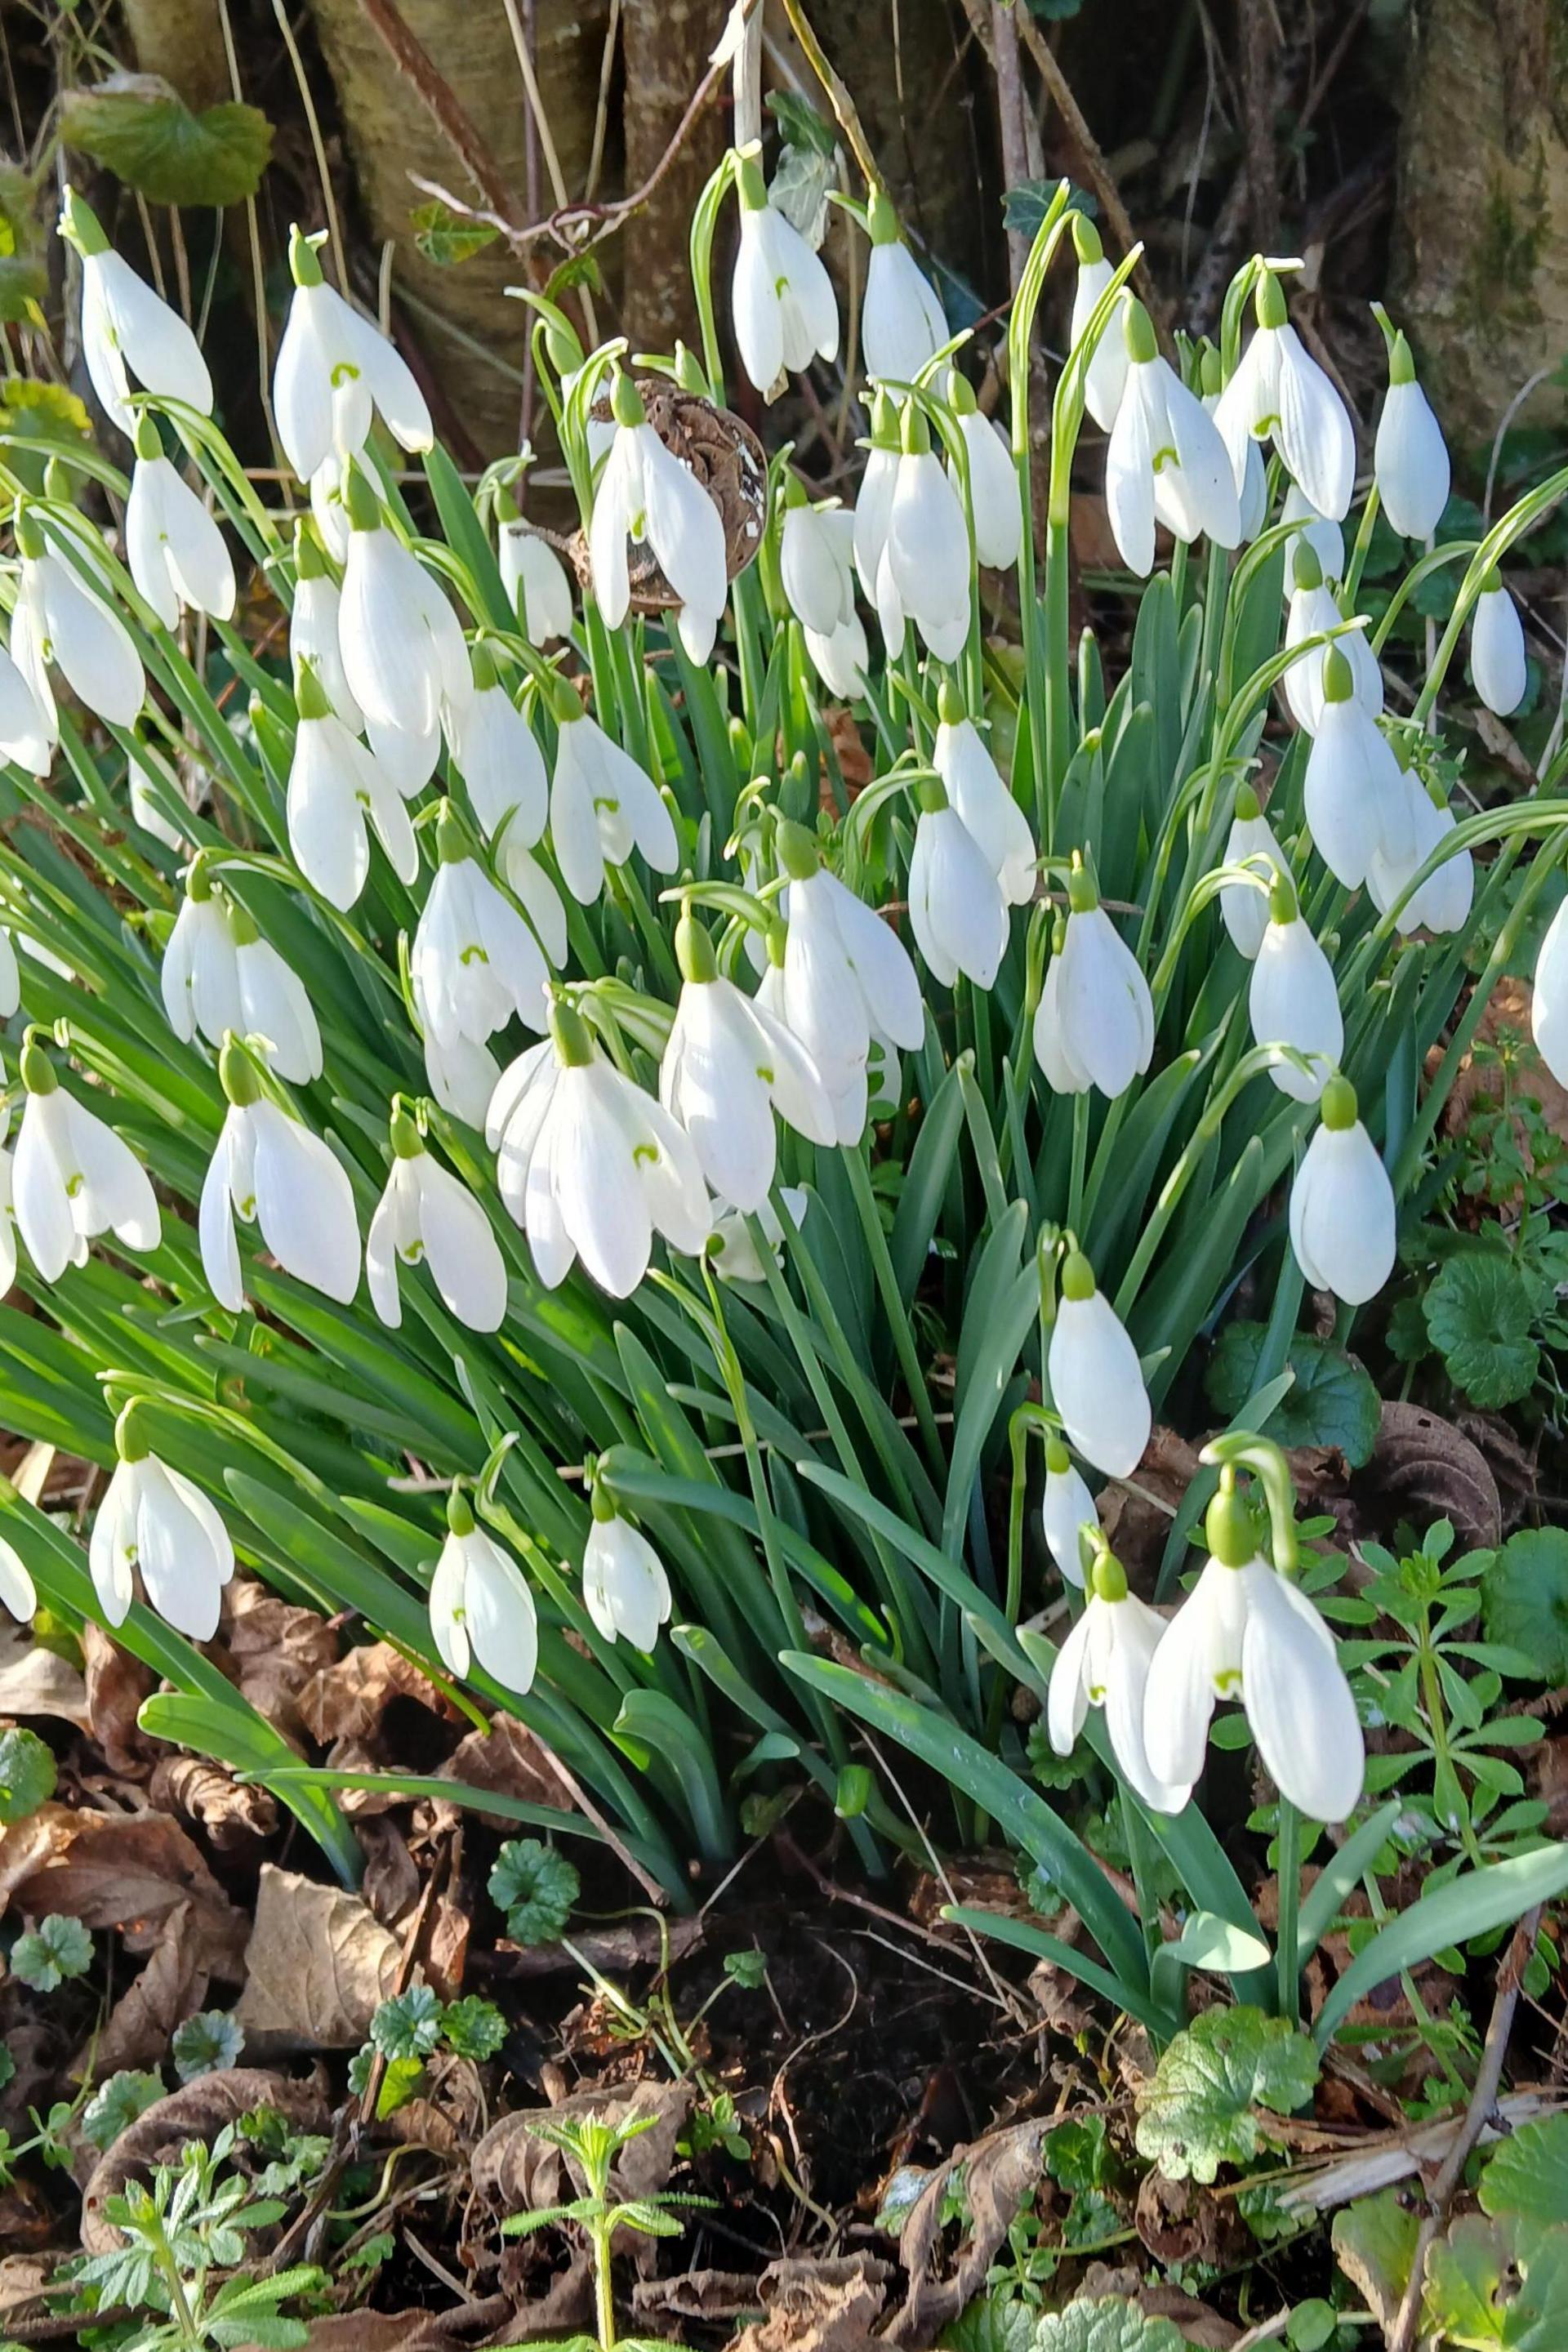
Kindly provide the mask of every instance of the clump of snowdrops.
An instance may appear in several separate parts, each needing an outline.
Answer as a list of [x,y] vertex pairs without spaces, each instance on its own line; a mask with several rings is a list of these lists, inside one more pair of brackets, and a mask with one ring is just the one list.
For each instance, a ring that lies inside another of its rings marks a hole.
[[[914,1836],[855,1718],[909,1747],[953,1783],[953,1836],[994,1819],[1078,1907],[1100,1956],[1055,1955],[1163,2032],[1172,1979],[1061,1815],[1029,1785],[1010,1696],[1022,1684],[1064,1756],[1087,1736],[1119,1787],[1135,1871],[1163,1843],[1195,1919],[1178,1957],[1257,1988],[1267,1955],[1236,1873],[1192,1796],[1216,1703],[1239,1698],[1292,1841],[1362,1805],[1363,1738],[1332,1633],[1303,1586],[1284,1458],[1264,1437],[1308,1285],[1340,1302],[1342,1336],[1394,1270],[1398,1223],[1470,1031],[1551,871],[1568,803],[1540,796],[1458,822],[1443,799],[1439,697],[1466,644],[1481,698],[1507,712],[1525,692],[1524,639],[1499,563],[1566,486],[1556,475],[1476,542],[1427,551],[1449,488],[1444,439],[1396,331],[1369,478],[1342,400],[1289,323],[1290,264],[1249,261],[1229,289],[1218,346],[1168,350],[1064,183],[1045,213],[1007,326],[1010,434],[980,410],[966,358],[880,189],[863,210],[866,467],[851,509],[726,416],[714,257],[731,206],[731,329],[763,401],[840,351],[837,300],[809,232],[749,152],[726,159],[692,225],[702,352],[584,351],[563,310],[534,294],[536,353],[583,521],[575,551],[521,520],[516,462],[465,488],[397,352],[331,283],[320,241],[299,236],[272,400],[297,498],[268,508],[222,437],[197,343],[68,193],[87,366],[123,448],[58,440],[42,496],[12,472],[0,723],[11,823],[0,856],[0,1002],[11,1035],[1,1271],[0,1423],[110,1470],[86,1547],[8,1494],[0,1599],[108,1622],[166,1679],[148,1724],[269,1780],[346,1872],[355,1856],[331,1794],[203,1656],[237,1561],[404,1647],[472,1715],[504,1705],[550,1744],[634,1867],[675,1903],[770,1791],[805,1780],[836,1805],[869,1872]],[[1272,1305],[1251,1397],[1172,1532],[1163,1603],[1206,1505],[1206,1566],[1173,1616],[1136,1595],[1098,1530],[1094,1486],[1136,1475],[1156,1410],[1243,1273]],[[1138,604],[1121,677],[1068,627],[1068,502],[1085,415],[1105,431],[1104,498]],[[1382,641],[1413,586],[1456,566],[1453,612],[1407,717],[1384,705]],[[1029,352],[1047,278],[1073,270],[1072,345],[1045,415],[1031,413]],[[1377,510],[1414,546],[1411,572],[1375,631],[1356,599]],[[1555,921],[1537,973],[1537,1040],[1568,1079],[1568,929]],[[287,669],[236,625],[237,566],[258,568],[288,613]],[[1279,2000],[1296,2000],[1294,1895],[1281,1904]],[[858,789],[841,765],[846,704],[873,770]],[[563,1834],[600,1835],[588,1815],[535,1810]],[[1062,1595],[1059,1648],[1034,1621]]]

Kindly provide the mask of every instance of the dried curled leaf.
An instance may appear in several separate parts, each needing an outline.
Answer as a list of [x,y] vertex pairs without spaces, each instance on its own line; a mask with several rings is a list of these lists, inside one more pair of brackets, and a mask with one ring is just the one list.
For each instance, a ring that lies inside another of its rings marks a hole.
[[355,2048],[366,2038],[375,2009],[395,1990],[400,1958],[400,1946],[360,1897],[268,1864],[261,1871],[253,1931],[246,1953],[247,1980],[235,2013],[251,2048],[270,2051]]
[[[755,559],[763,536],[767,467],[763,446],[750,426],[735,415],[656,376],[636,379],[648,422],[665,446],[687,465],[718,507],[725,535],[727,576],[733,580]],[[647,544],[632,545],[629,568],[633,610],[650,614],[672,609],[679,603]],[[591,565],[585,539],[580,530],[562,546],[584,591],[592,588]],[[612,421],[607,396],[597,402],[592,414],[600,424]]]

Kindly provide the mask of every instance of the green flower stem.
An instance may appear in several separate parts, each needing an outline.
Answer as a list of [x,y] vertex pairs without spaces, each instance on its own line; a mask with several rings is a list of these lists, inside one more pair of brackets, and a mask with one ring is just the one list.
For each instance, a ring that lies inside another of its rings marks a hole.
[[1452,613],[1411,716],[1414,725],[1424,726],[1434,707],[1469,614],[1490,572],[1500,564],[1505,552],[1568,492],[1568,467],[1558,470],[1522,499],[1489,530],[1470,560]]
[[1381,496],[1374,479],[1369,489],[1342,587],[1344,600],[1353,605],[1359,594],[1361,582],[1372,542],[1376,520],[1381,506]]
[[1279,1796],[1277,1881],[1279,1892],[1279,1918],[1276,1947],[1279,2015],[1294,2025],[1300,2022],[1299,1966],[1298,1962],[1300,1885],[1300,1821],[1297,1809],[1288,1797]]
[[943,1452],[912,1328],[899,1289],[897,1277],[877,1206],[868,1163],[861,1146],[843,1147],[841,1151],[879,1291],[930,1465],[940,1482],[945,1468]]

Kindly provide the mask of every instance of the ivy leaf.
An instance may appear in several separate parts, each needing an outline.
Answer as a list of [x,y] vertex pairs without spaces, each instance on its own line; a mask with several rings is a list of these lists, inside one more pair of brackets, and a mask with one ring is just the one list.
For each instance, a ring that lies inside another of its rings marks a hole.
[[1541,1283],[1490,1250],[1466,1252],[1448,1259],[1428,1288],[1424,1302],[1429,1336],[1444,1359],[1450,1381],[1479,1408],[1490,1411],[1519,1401],[1530,1391],[1540,1368],[1540,1351],[1533,1330],[1549,1300]]
[[1037,179],[1021,182],[1007,189],[1004,197],[1004,229],[1032,238],[1038,231],[1056,193],[1058,183],[1053,180]]
[[554,1849],[534,1839],[525,1838],[503,1843],[488,1881],[489,1895],[507,1917],[507,1934],[512,1942],[525,1948],[554,1941],[562,1935],[580,1890],[580,1878],[574,1866]]
[[497,2005],[477,1995],[468,1995],[447,2005],[441,2017],[441,2035],[447,2046],[458,2055],[479,2063],[494,2056],[506,2038],[506,2021]]
[[830,163],[837,150],[837,136],[832,125],[806,100],[792,91],[777,89],[768,92],[763,104],[776,121],[785,142],[791,147],[810,151]]
[[1446,2340],[1488,2352],[1558,2352],[1568,2338],[1568,2229],[1539,2227],[1523,2221],[1500,2221],[1474,2214],[1461,2217],[1430,2250],[1426,2267],[1423,2328]]
[[389,2061],[410,2059],[421,2061],[434,2053],[441,2037],[444,2006],[430,1987],[416,1986],[382,2002],[372,2018],[370,2030],[372,2044]]
[[[1268,1433],[1284,1447],[1332,1446],[1340,1450],[1352,1468],[1361,1468],[1371,1457],[1379,1428],[1380,1406],[1376,1387],[1360,1360],[1342,1348],[1300,1330],[1290,1339],[1287,1361],[1295,1380],[1268,1420]],[[1253,1394],[1266,1327],[1259,1322],[1241,1321],[1228,1325],[1217,1343],[1205,1375],[1205,1392],[1216,1414],[1228,1421],[1236,1416]]]
[[105,2150],[142,2114],[165,2095],[165,2085],[158,2073],[124,2070],[111,2075],[97,2088],[82,2113],[82,2129],[86,2137],[100,2150]]
[[438,267],[458,266],[495,241],[500,232],[488,223],[464,217],[438,199],[416,208],[409,215],[416,247],[423,257]]
[[174,205],[225,207],[256,195],[271,151],[273,131],[268,118],[254,107],[227,101],[195,114],[167,82],[156,76],[114,73],[95,87],[67,91],[61,105],[60,132],[64,144],[92,158],[151,202]]
[[1205,2011],[1170,2043],[1141,2096],[1135,2145],[1169,2179],[1213,2182],[1220,2163],[1245,2163],[1257,2153],[1260,2136],[1253,2108],[1259,2105],[1285,2116],[1309,2099],[1320,2072],[1313,2042],[1287,2022],[1248,2006]]
[[0,1825],[11,1826],[30,1817],[53,1795],[58,1781],[54,1753],[37,1735],[21,1727],[0,1733]]
[[82,1977],[91,1965],[93,1951],[90,1935],[79,1920],[63,1915],[49,1915],[41,1921],[37,1930],[19,1936],[10,1954],[11,1973],[34,1990],[45,1993],[54,1991],[63,1981]]
[[1568,2223],[1568,2115],[1555,2115],[1522,2126],[1500,2146],[1484,2168],[1479,2193],[1483,2210],[1493,2217],[1506,2216],[1544,2224]]
[[948,2352],[1032,2352],[1037,2314],[1022,2297],[1003,2291],[977,2296],[945,2332],[942,2339]]
[[246,2043],[243,2029],[234,2017],[219,2011],[200,2011],[182,2022],[172,2036],[171,2050],[176,2074],[183,2084],[235,2067]]
[[1121,2298],[1081,2299],[1037,2319],[1033,2352],[1186,2352],[1185,2339],[1169,2318],[1146,2316],[1137,2305]]
[[1568,1678],[1568,1532],[1553,1528],[1520,1530],[1500,1548],[1484,1573],[1482,1587],[1485,1628],[1488,1641],[1522,1651],[1542,1682],[1555,1685]]

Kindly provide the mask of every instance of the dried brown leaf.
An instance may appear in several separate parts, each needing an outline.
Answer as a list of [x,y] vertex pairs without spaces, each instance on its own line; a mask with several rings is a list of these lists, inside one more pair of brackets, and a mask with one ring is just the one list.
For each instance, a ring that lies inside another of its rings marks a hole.
[[573,1797],[557,1774],[548,1754],[526,1726],[506,1714],[492,1717],[489,1731],[472,1730],[460,1741],[442,1770],[457,1782],[538,1803],[572,1807]]
[[269,2055],[289,2051],[355,2048],[366,2038],[374,2011],[395,1990],[400,1957],[399,1942],[381,1925],[362,1897],[264,1864],[258,1891],[255,1925],[245,1952],[246,1982],[235,2012],[251,2049]]
[[179,1814],[201,1825],[215,1849],[226,1853],[243,1850],[275,1832],[279,1818],[277,1802],[267,1790],[256,1785],[239,1785],[226,1768],[205,1758],[180,1753],[172,1756],[164,1752],[155,1767],[149,1789],[149,1801],[155,1807]]
[[155,1948],[173,1912],[187,1906],[187,1931],[212,1973],[236,1981],[241,1976],[247,1922],[213,1877],[196,1847],[171,1816],[157,1811],[129,1814],[70,1810],[52,1802],[22,1822],[0,1832],[0,1904],[31,1916],[61,1912],[91,1927],[119,1927],[132,1951]]
[[252,1579],[236,1579],[225,1591],[222,1632],[243,1696],[285,1736],[297,1738],[303,1729],[298,1699],[305,1685],[336,1664],[340,1650],[339,1634],[317,1612],[285,1601]]
[[89,1620],[82,1633],[90,1732],[112,1772],[145,1780],[156,1747],[142,1732],[137,1722],[139,1706],[155,1687],[156,1678],[149,1669],[115,1643],[103,1630]]
[[1450,1423],[1422,1407],[1402,1402],[1384,1402],[1373,1461],[1363,1477],[1374,1480],[1381,1493],[1420,1527],[1445,1517],[1453,1524],[1462,1549],[1495,1548],[1501,1541],[1501,1507],[1496,1479],[1479,1446]]
[[377,1643],[353,1650],[345,1657],[309,1675],[298,1693],[299,1716],[310,1737],[323,1745],[342,1738],[366,1739],[378,1733],[389,1704],[395,1698],[407,1697],[440,1715],[446,1706],[430,1681],[418,1668],[388,1643]]
[[181,1904],[168,1916],[162,1937],[142,1970],[117,2002],[101,2031],[79,2055],[75,2071],[83,2074],[89,2065],[99,2080],[121,2068],[154,2068],[166,2058],[173,2030],[205,2005],[210,1979],[200,1937],[191,1932],[189,1904]]
[[791,2256],[770,2264],[757,2283],[757,2295],[766,2315],[734,2338],[733,2352],[863,2352],[876,2340],[872,2331],[885,2306],[893,2266],[867,2252],[825,2258]]
[[[613,2123],[651,2115],[657,2120],[621,2149],[611,2170],[611,2187],[617,2202],[644,2197],[663,2189],[676,2158],[678,2140],[689,2115],[694,2094],[689,2084],[641,2082],[629,2094],[623,2087],[578,2093],[553,2108],[515,2112],[499,2119],[475,2147],[470,2166],[472,2198],[464,2234],[482,2257],[484,2238],[497,2218],[520,2210],[542,2210],[585,2192],[586,2182],[565,2152],[538,2139],[529,2126],[547,2116],[594,2116]],[[636,2252],[640,2268],[656,2253],[657,2241],[617,2231],[616,2252]]]
[[394,1927],[405,1917],[419,1897],[420,1877],[404,1833],[389,1817],[383,1815],[359,1818],[354,1823],[355,1838],[366,1858],[361,1891],[377,1919],[386,1927]]
[[83,1676],[71,1664],[35,1639],[29,1629],[5,1617],[0,1621],[0,1716],[11,1718],[45,1717],[63,1720],[84,1731],[90,1727],[88,1697]]
[[[1036,2120],[999,2130],[955,2154],[932,2173],[903,2225],[899,2253],[911,2282],[905,2301],[884,2332],[887,2339],[907,2347],[927,2346],[960,2314],[984,2284],[992,2262],[1015,2218],[1039,2182],[1045,2123]],[[942,2232],[947,2184],[961,2160],[971,2216],[971,2231],[950,2276],[931,2275]]]

